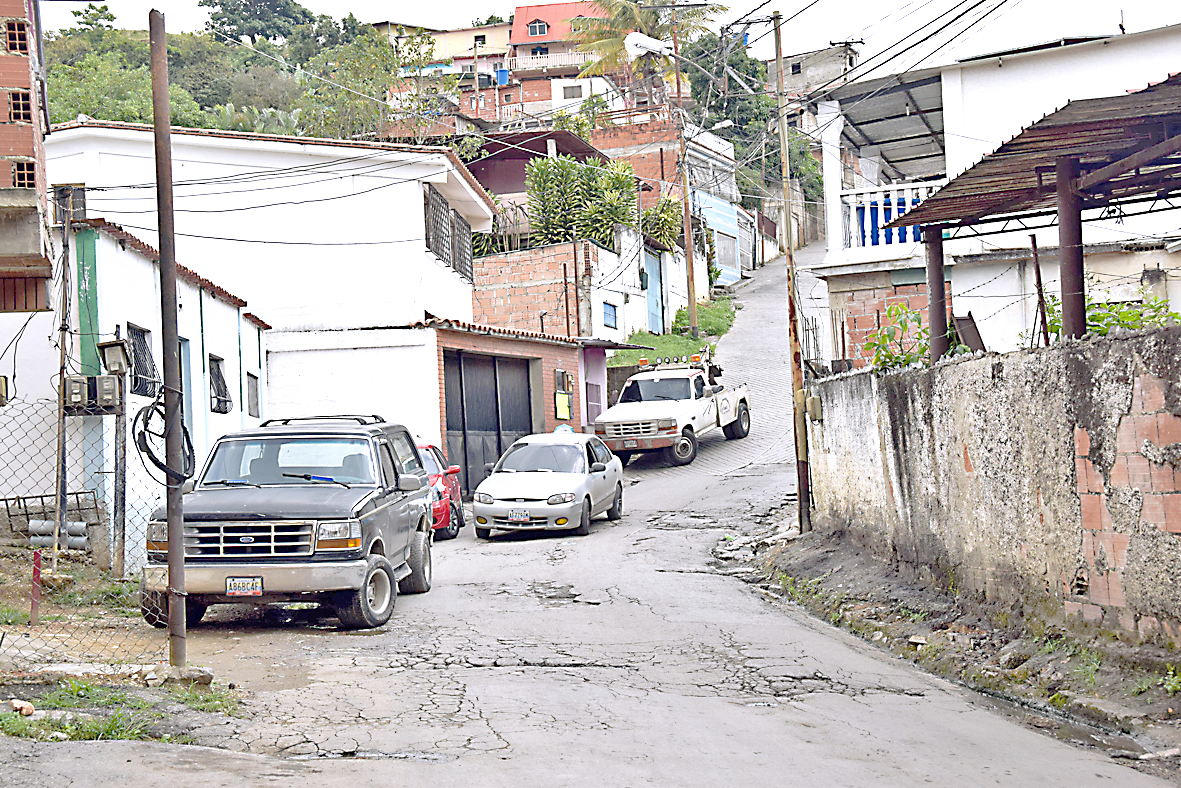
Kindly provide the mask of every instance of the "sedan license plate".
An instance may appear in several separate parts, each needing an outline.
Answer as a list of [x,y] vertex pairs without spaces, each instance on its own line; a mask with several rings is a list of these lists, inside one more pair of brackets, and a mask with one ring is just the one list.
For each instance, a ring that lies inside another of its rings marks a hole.
[[638,444],[637,440],[631,439],[626,439],[622,442],[625,448],[637,448]]
[[227,596],[236,597],[244,597],[261,596],[263,593],[263,577],[228,577],[225,581],[226,588],[225,592]]
[[522,509],[510,509],[507,518],[509,522],[528,522],[530,518],[528,510]]

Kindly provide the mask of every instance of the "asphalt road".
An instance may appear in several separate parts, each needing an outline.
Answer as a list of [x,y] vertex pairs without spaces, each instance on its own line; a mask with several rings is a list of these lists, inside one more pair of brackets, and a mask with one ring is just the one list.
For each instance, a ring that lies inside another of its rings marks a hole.
[[744,441],[703,440],[698,462],[675,471],[647,458],[629,467],[624,520],[596,520],[589,536],[511,534],[478,543],[469,529],[458,540],[435,545],[435,587],[428,595],[400,597],[392,624],[374,633],[342,633],[327,625],[220,616],[190,632],[190,655],[250,692],[242,718],[192,732],[206,748],[134,743],[31,744],[0,739],[5,785],[133,785],[420,786],[876,786],[956,785],[1067,786],[1118,785],[1122,788],[1165,784],[1119,765],[1100,752],[1070,746],[1016,723],[984,699],[895,659],[789,606],[764,600],[751,586],[717,568],[710,552],[719,539],[783,504],[792,488],[784,358],[780,339],[783,278],[768,268],[740,296],[746,305],[720,352],[727,380],[750,382],[755,392],[751,436]]

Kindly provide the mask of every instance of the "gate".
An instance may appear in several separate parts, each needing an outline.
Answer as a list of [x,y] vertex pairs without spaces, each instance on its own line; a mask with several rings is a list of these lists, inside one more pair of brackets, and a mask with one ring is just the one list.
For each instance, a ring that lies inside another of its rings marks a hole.
[[661,271],[661,257],[645,249],[644,254],[645,264],[644,269],[647,275],[647,293],[648,327],[649,332],[655,334],[664,334],[664,317],[663,294]]
[[528,359],[483,355],[454,351],[444,351],[444,379],[446,410],[446,448],[449,461],[461,467],[460,482],[464,491],[469,494],[485,477],[484,464],[496,462],[504,451],[517,439],[532,432],[532,406]]

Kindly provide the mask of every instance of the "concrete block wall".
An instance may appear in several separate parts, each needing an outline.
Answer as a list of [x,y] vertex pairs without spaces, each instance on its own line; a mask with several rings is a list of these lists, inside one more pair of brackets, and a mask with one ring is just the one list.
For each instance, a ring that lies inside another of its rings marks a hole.
[[[887,309],[897,303],[904,303],[908,308],[919,312],[924,326],[931,327],[926,282],[909,285],[889,285],[833,294],[832,298],[838,301],[838,307],[843,316],[843,328],[845,340],[845,358],[853,359],[856,367],[866,367],[872,360],[873,352],[864,345],[869,335],[888,323]],[[946,320],[950,321],[952,310],[951,286],[949,281],[945,286],[947,313]]]
[[[473,320],[477,323],[537,332],[541,330],[541,312],[545,310],[545,334],[577,336],[579,332],[578,308],[583,310],[582,325],[584,333],[588,333],[587,273],[593,273],[597,266],[599,248],[583,240],[576,265],[573,242],[509,252],[477,258],[474,264]],[[567,332],[567,296],[569,313],[569,332]],[[576,269],[583,282],[576,278]]]
[[1181,644],[1181,476],[1181,326],[1063,344],[1054,347],[950,362],[930,369],[888,374],[860,371],[815,382],[811,392],[821,398],[823,421],[808,423],[816,527],[845,533],[914,581],[956,587],[963,594],[1041,615],[1049,608],[1101,627],[1151,638],[1159,633]]

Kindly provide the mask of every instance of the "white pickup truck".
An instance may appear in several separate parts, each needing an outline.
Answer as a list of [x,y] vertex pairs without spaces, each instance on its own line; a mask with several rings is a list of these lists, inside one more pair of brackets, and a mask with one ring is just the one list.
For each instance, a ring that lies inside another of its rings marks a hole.
[[728,440],[746,438],[750,428],[750,398],[746,385],[731,387],[710,384],[707,375],[709,361],[693,355],[693,362],[684,357],[667,363],[641,367],[641,371],[630,377],[621,392],[617,403],[599,415],[595,422],[595,432],[626,465],[635,453],[662,451],[672,465],[687,465],[696,458],[699,436],[720,427]]

